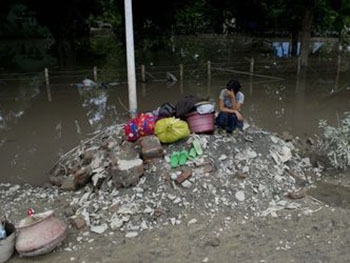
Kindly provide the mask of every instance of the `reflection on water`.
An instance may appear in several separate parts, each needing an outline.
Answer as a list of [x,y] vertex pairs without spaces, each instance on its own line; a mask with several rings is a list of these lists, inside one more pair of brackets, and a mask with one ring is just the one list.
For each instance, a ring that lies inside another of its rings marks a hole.
[[85,91],[84,90],[83,88],[79,88],[79,92],[82,97],[84,97],[84,102],[83,100],[82,106],[88,110],[87,115],[90,125],[93,125],[99,123],[105,116],[107,108],[107,100],[108,96],[106,91],[102,89],[89,89]]
[[316,183],[315,188],[311,188],[308,190],[308,194],[330,206],[335,207],[341,207],[346,209],[350,209],[350,197],[349,192],[350,194],[350,188],[347,186],[340,185],[336,185],[331,183],[323,182],[320,182]]
[[[107,88],[89,89],[74,87],[68,82],[63,84],[50,83],[50,99],[46,87],[38,85],[35,81],[24,84],[13,82],[1,87],[0,108],[0,158],[1,168],[0,182],[6,182],[29,183],[39,185],[47,182],[48,172],[61,155],[74,147],[83,139],[89,137],[94,131],[113,124],[123,122],[128,119],[128,88],[126,84],[121,84]],[[165,81],[150,81],[146,83],[138,83],[137,90],[138,112],[153,110],[165,102],[176,103],[182,96],[192,94],[216,101],[220,90],[230,78],[239,78],[246,97],[243,112],[248,122],[252,121],[263,128],[275,132],[287,131],[296,136],[308,136],[318,132],[318,120],[323,119],[334,125],[344,112],[349,110],[350,94],[349,83],[341,77],[335,86],[335,75],[306,74],[294,75],[279,75],[280,80],[258,76],[250,77],[246,75],[227,73],[223,75],[213,76],[211,80],[197,78],[193,80],[178,81],[170,84]]]
[[[1,87],[0,92],[1,103],[0,106],[0,129],[7,129],[9,123],[16,123],[24,114],[25,110],[28,106],[28,102],[38,96],[40,92],[39,86],[40,86],[38,78],[34,78],[29,81],[21,81],[14,83],[15,86],[7,87]],[[10,102],[9,106],[6,102]]]

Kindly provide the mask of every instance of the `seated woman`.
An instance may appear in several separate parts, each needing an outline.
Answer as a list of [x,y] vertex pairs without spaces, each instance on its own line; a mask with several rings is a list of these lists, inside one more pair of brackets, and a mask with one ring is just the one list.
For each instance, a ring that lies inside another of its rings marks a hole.
[[218,109],[219,113],[216,119],[216,124],[220,134],[222,130],[225,130],[227,134],[232,134],[233,131],[237,129],[242,130],[243,128],[243,116],[240,111],[241,110],[241,106],[244,102],[244,94],[240,91],[241,87],[239,80],[230,80],[227,84],[225,88],[222,89],[219,96]]

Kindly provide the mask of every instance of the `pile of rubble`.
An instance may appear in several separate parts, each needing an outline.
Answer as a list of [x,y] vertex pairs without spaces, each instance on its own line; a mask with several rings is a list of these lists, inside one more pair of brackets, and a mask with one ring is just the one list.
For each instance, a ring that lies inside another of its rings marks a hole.
[[[294,199],[305,197],[305,187],[321,176],[322,168],[313,166],[308,157],[302,157],[292,140],[287,140],[252,125],[234,136],[224,136],[217,134],[191,134],[187,139],[163,146],[155,136],[144,136],[136,142],[127,142],[123,135],[123,125],[111,127],[96,135],[62,156],[50,173],[50,180],[53,186],[45,187],[35,187],[28,185],[20,185],[0,184],[1,207],[8,218],[17,219],[23,215],[24,207],[29,205],[37,209],[43,210],[53,209],[64,216],[77,229],[102,234],[111,231],[122,231],[126,237],[134,237],[142,231],[170,224],[174,225],[183,223],[191,224],[203,217],[212,218],[218,215],[226,215],[232,212],[243,215],[246,219],[259,216],[273,215],[280,209],[296,207],[300,205]],[[199,141],[204,153],[176,168],[170,167],[170,157],[172,152],[190,148],[194,139]],[[79,240],[85,238],[83,233]]]

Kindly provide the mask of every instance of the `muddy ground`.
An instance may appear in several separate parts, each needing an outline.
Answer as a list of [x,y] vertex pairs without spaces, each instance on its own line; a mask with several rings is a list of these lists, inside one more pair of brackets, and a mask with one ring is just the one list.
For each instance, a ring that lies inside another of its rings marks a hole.
[[[246,194],[244,202],[231,206],[236,200],[228,200],[229,205],[220,202],[215,209],[204,204],[214,203],[215,195],[209,195],[193,192],[195,188],[180,189],[181,196],[191,201],[191,205],[181,207],[169,206],[165,214],[155,219],[153,228],[152,221],[147,221],[148,228],[137,228],[137,235],[128,238],[126,229],[111,230],[98,234],[86,229],[78,230],[71,223],[69,216],[75,212],[71,205],[73,192],[63,192],[52,186],[38,188],[27,185],[19,186],[1,185],[2,195],[2,212],[14,223],[25,215],[29,206],[37,210],[54,209],[56,215],[69,225],[68,235],[62,244],[53,251],[45,255],[32,257],[21,257],[15,252],[9,262],[15,263],[32,262],[137,262],[280,262],[350,262],[349,203],[349,174],[336,171],[323,170],[321,174],[309,180],[306,188],[303,179],[299,185],[295,182],[294,190],[300,189],[301,184],[306,193],[299,198],[289,198],[285,195],[288,189],[283,189],[279,192],[274,188],[270,194],[250,196],[249,187],[245,188]],[[200,185],[204,182],[221,183],[212,175],[205,174],[193,183]],[[224,148],[219,145],[215,152],[209,148],[204,150],[215,160],[222,156]],[[242,179],[232,177],[224,191],[231,192],[230,185],[242,188]],[[251,132],[250,137],[256,142],[262,137],[272,135],[265,132]],[[233,141],[242,146],[250,142],[237,138]],[[254,143],[255,149],[259,154],[259,143]],[[249,177],[243,179],[248,185],[250,181]],[[219,137],[211,137],[212,140],[219,140]],[[121,189],[119,195],[126,191]],[[226,195],[218,195],[221,199]],[[252,168],[254,163],[248,163]],[[149,190],[156,191],[157,187]],[[277,206],[276,202],[284,205]]]
[[189,225],[183,224],[174,226],[170,225],[157,229],[149,230],[132,239],[125,238],[123,234],[117,232],[107,236],[92,235],[93,241],[80,246],[79,249],[70,251],[77,243],[75,230],[72,230],[63,244],[53,252],[43,256],[31,258],[22,258],[15,254],[9,262],[125,262],[349,262],[349,244],[350,240],[349,229],[349,210],[341,207],[332,207],[307,197],[301,202],[315,211],[308,215],[299,210],[283,211],[279,212],[277,217],[255,218],[251,220],[247,220],[233,211],[229,214],[221,215],[211,219],[207,218],[198,218],[197,224]]

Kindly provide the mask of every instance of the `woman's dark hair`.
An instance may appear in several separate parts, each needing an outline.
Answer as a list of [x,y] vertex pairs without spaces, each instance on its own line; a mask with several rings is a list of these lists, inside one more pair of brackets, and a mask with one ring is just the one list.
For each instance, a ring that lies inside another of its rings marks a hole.
[[226,88],[229,90],[233,90],[235,94],[239,91],[240,91],[241,87],[241,85],[239,81],[237,80],[231,80],[227,83]]

